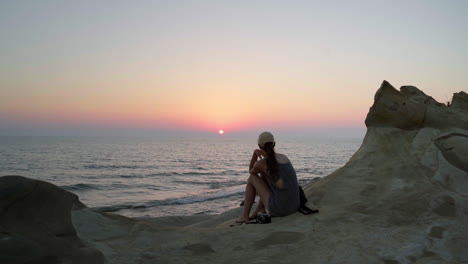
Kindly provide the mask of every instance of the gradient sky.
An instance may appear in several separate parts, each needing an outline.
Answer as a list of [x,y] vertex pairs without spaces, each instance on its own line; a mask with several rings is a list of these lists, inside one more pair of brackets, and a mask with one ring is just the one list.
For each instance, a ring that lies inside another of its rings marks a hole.
[[468,89],[468,1],[194,1],[0,1],[0,135],[84,135],[117,133],[214,132],[223,129],[227,133],[268,130],[308,133],[323,131],[346,133],[365,131],[364,120],[377,89],[385,78],[395,86],[414,85],[441,102],[449,102],[453,93]]

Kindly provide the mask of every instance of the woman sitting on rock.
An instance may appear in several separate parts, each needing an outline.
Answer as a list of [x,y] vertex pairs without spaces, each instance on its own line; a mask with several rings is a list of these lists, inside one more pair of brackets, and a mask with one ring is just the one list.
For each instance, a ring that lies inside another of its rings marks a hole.
[[[285,216],[293,213],[297,211],[299,207],[299,194],[297,178],[294,168],[286,155],[274,152],[275,143],[273,135],[269,132],[264,132],[259,135],[258,142],[260,149],[256,149],[253,153],[249,168],[250,175],[248,179],[245,192],[243,213],[236,223],[244,223],[256,218],[258,213],[265,213],[271,216]],[[250,211],[255,199],[256,193],[261,198],[253,215],[249,216]]]

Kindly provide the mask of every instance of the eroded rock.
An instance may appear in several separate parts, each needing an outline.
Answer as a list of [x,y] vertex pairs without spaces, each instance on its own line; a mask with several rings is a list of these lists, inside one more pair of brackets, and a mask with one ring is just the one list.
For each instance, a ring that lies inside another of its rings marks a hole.
[[365,121],[367,127],[391,127],[408,130],[414,130],[429,127],[442,129],[453,128],[459,128],[468,130],[468,115],[466,111],[468,111],[468,96],[465,92],[455,93],[450,107],[438,102],[414,86],[402,86],[399,91],[386,81],[384,81],[376,93],[373,106],[370,109]]
[[[409,97],[395,89],[391,84],[386,81],[384,81],[376,93],[374,99],[374,104],[370,109],[365,122],[368,127],[376,126],[377,127],[394,127],[402,129],[416,129],[422,127],[426,108],[426,105],[417,100],[410,100]],[[415,92],[415,90],[407,88],[408,92]]]
[[71,210],[85,207],[78,199],[76,195],[66,191],[50,183],[18,176],[5,176],[0,178],[0,225],[1,229],[0,263],[61,263],[66,262],[75,264],[77,260],[88,263],[104,263],[104,257],[97,249],[90,248],[77,237],[76,232],[71,220]]
[[437,146],[445,158],[454,166],[468,173],[468,133],[456,132],[451,132],[442,135],[438,137],[435,141],[436,146]]
[[452,100],[451,107],[462,110],[467,111],[468,111],[468,94],[465,92],[462,91],[458,93],[454,93]]

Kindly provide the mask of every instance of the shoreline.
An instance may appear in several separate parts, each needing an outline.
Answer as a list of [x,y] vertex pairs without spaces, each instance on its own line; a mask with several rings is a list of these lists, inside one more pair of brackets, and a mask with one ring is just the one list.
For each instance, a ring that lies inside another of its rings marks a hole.
[[[160,213],[161,209],[165,206],[169,209],[164,209],[165,212],[171,212],[171,207],[189,206],[198,202],[189,203],[185,204],[164,205],[160,205],[152,207],[144,207],[130,208],[111,210],[100,210],[104,207],[91,207],[91,209],[101,212],[106,213],[111,213],[121,215],[126,217],[140,219],[156,217],[156,218],[163,217],[180,217],[203,216],[214,216],[222,214],[228,211],[237,209],[240,205],[243,200],[243,192],[221,199],[226,200],[233,206],[220,209],[213,209],[219,201],[216,199],[204,201],[202,202],[208,204],[204,206],[212,209],[208,211],[197,212],[190,214],[173,214],[155,215],[156,213]],[[323,177],[315,177],[315,178],[302,181],[300,184],[303,188],[316,183],[323,179]],[[245,189],[245,185],[243,185],[241,189]],[[114,207],[112,206],[104,206],[107,207]],[[227,204],[224,201],[223,204]],[[256,203],[258,199],[257,196]]]

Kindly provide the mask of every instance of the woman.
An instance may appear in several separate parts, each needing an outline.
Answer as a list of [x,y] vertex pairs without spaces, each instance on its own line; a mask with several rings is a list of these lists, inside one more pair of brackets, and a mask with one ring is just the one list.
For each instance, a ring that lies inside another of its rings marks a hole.
[[[274,152],[275,143],[273,135],[269,132],[264,132],[259,135],[258,141],[258,145],[260,149],[256,149],[253,153],[249,168],[250,175],[247,181],[245,193],[243,212],[241,216],[236,222],[243,223],[256,218],[258,213],[266,213],[272,216],[285,216],[293,213],[297,211],[299,207],[299,195],[297,179],[295,171],[287,156]],[[261,198],[253,215],[249,216],[250,211],[255,199],[256,193]]]

